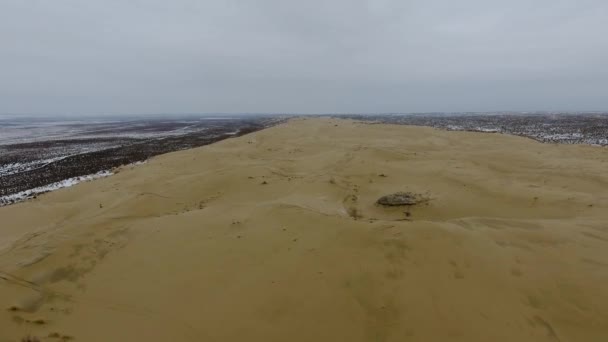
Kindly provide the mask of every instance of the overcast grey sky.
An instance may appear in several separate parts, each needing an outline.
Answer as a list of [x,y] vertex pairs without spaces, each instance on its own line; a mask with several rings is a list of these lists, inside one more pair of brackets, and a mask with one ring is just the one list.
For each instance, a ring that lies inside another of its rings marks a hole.
[[287,112],[298,113],[530,110],[608,110],[608,0],[315,0],[96,0],[0,0],[0,113],[68,114],[139,113]]

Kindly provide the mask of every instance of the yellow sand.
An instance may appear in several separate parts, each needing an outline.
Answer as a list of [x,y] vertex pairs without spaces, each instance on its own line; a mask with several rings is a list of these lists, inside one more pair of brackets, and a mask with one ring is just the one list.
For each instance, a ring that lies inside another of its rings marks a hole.
[[[440,131],[428,128],[368,124],[326,119],[299,119],[259,132],[196,149],[158,156],[145,165],[124,170],[114,176],[48,194],[26,203],[0,209],[0,341],[19,341],[29,334],[47,342],[70,338],[79,341],[574,341],[608,341],[608,152],[606,148],[541,144],[528,139],[506,135]],[[411,191],[429,196],[431,201],[408,209],[376,207],[377,197],[398,191]]]

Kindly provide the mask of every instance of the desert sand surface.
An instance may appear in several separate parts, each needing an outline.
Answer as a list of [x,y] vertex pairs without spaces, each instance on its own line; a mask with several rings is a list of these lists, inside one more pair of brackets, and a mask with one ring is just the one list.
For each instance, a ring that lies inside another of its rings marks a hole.
[[[495,134],[441,131],[429,128],[357,123],[351,120],[294,119],[285,124],[204,147],[158,156],[141,166],[123,169],[117,175],[46,194],[34,200],[0,209],[0,341],[20,341],[28,335],[41,341],[559,341],[608,341],[608,149],[595,147],[542,144],[525,138]],[[380,196],[404,190],[424,195],[429,201],[409,207],[384,207],[374,204]]]

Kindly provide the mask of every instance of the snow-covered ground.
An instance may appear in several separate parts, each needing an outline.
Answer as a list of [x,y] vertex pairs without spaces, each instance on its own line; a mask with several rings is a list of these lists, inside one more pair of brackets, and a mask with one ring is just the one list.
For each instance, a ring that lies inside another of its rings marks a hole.
[[0,145],[18,144],[63,139],[76,139],[85,138],[89,139],[118,138],[144,139],[158,137],[176,136],[207,129],[201,126],[201,122],[205,121],[234,119],[232,118],[219,118],[207,117],[194,120],[170,121],[167,129],[162,126],[167,122],[159,121],[149,121],[145,120],[135,121],[131,119],[119,120],[62,120],[42,119],[22,120],[0,116]]
[[63,188],[70,187],[79,183],[84,182],[90,181],[96,179],[107,177],[113,175],[113,173],[109,171],[103,171],[95,174],[88,175],[70,178],[62,181],[31,189],[17,193],[5,196],[0,197],[0,206],[11,204],[32,198],[37,195],[51,191]]
[[16,162],[4,164],[0,164],[0,177],[33,170],[44,167],[52,163],[71,157],[79,155],[103,150],[118,146],[120,145],[108,143],[103,144],[97,143],[96,144],[80,145],[75,144],[65,148],[50,148],[45,151],[45,156],[50,157],[47,158],[24,162]]
[[181,116],[162,116],[86,117],[29,117],[0,114],[0,206],[9,204],[33,197],[38,194],[70,186],[81,182],[111,175],[110,171],[98,171],[139,164],[129,164],[156,155],[200,146],[233,136],[241,135],[241,127],[246,127],[248,132],[277,123],[281,120],[249,116],[245,118],[235,117],[185,115]]
[[[110,171],[102,171],[97,173],[78,177],[74,177],[50,184],[44,186],[38,187],[17,193],[5,196],[0,196],[0,207],[20,202],[33,198],[39,194],[41,194],[60,189],[73,186],[80,183],[91,181],[96,179],[108,177],[114,175],[114,173]],[[133,167],[146,164],[149,161],[145,160],[122,166],[125,167]]]

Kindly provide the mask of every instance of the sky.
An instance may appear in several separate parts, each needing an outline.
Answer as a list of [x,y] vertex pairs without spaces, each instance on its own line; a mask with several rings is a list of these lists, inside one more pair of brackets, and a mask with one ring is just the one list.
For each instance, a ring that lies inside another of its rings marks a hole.
[[608,110],[608,0],[305,0],[89,0],[0,0],[0,113],[23,114],[77,114],[228,113],[362,113],[559,110],[564,111]]

